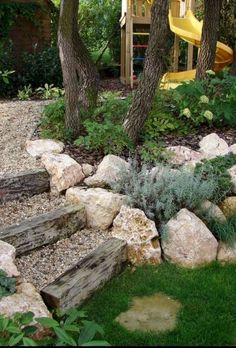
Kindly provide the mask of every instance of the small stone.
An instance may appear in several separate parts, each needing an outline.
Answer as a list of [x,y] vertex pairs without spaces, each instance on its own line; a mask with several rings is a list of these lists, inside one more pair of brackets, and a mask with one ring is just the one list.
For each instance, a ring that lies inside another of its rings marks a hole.
[[226,220],[226,218],[224,214],[220,208],[218,206],[207,200],[203,202],[197,210],[196,213],[201,212],[211,218],[218,221],[219,222],[224,223]]
[[2,270],[6,272],[9,277],[18,277],[21,275],[20,274],[15,264],[15,259],[16,249],[11,245],[7,243],[0,240],[0,270]]
[[221,203],[220,207],[223,212],[227,218],[228,217],[233,213],[236,213],[236,196],[231,196],[233,197],[228,197]]
[[42,162],[48,172],[51,176],[51,186],[56,188],[57,191],[60,192],[65,190],[80,183],[85,177],[83,173],[82,168],[79,163],[78,163],[73,159],[69,156],[65,154],[44,154],[42,157]]
[[229,169],[228,172],[231,177],[231,182],[233,183],[234,187],[233,191],[236,195],[236,165],[235,165]]
[[207,227],[197,216],[186,209],[182,209],[178,214],[167,223],[165,235],[162,239],[162,244],[163,254],[165,259],[180,266],[193,268],[199,266],[204,265],[213,261],[216,260],[218,244],[216,239]]
[[218,156],[224,156],[228,154],[230,150],[228,144],[221,138],[215,133],[211,133],[203,138],[200,142],[199,144],[200,148],[200,151],[205,159],[210,159],[214,158]]
[[111,225],[114,219],[119,212],[121,207],[126,201],[126,196],[110,192],[104,189],[100,188],[93,188],[87,189],[76,187],[67,190],[66,195],[66,199],[71,202],[76,203],[80,203],[84,205],[86,210],[87,220],[87,226],[92,228],[104,230],[108,229]]
[[183,146],[169,146],[171,147],[167,147],[167,149],[172,155],[168,162],[175,165],[182,165],[186,163],[187,162],[195,163],[195,164],[200,162],[203,158],[202,154],[187,147]]
[[103,159],[101,163],[100,163],[96,172],[95,175],[92,176],[88,178],[84,181],[87,186],[92,187],[105,187],[109,186],[114,182],[118,180],[119,180],[121,172],[130,168],[130,164],[121,158],[117,156],[113,155],[108,155],[103,158]]
[[236,263],[236,242],[232,245],[230,246],[222,242],[220,242],[219,245],[217,259],[219,262],[226,263]]
[[148,219],[142,210],[130,208],[124,205],[123,205],[119,213],[113,222],[113,226],[112,233],[113,237],[125,240],[128,246],[128,259],[133,265],[152,264],[159,264],[161,261],[161,251],[160,244],[158,239],[159,235],[154,222]]
[[92,175],[94,171],[94,167],[91,165],[87,163],[83,163],[82,165],[82,169],[84,174],[86,178]]
[[230,146],[229,149],[231,153],[236,154],[236,144],[234,144]]
[[52,153],[57,154],[62,153],[64,149],[64,145],[62,142],[49,139],[40,139],[38,140],[32,140],[34,141],[28,140],[26,142],[26,150],[32,157],[39,158],[44,154],[47,153]]

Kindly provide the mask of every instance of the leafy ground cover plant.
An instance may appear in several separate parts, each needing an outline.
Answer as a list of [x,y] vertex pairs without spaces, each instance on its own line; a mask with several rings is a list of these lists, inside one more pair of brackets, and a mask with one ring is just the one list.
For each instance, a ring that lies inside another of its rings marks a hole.
[[209,229],[214,235],[217,239],[231,246],[236,242],[236,215],[235,213],[230,216],[229,216],[225,222],[220,222],[216,220],[209,220],[207,224]]
[[[93,321],[88,321],[87,318],[86,313],[73,308],[63,312],[58,310],[55,314],[55,319],[51,318],[34,318],[34,314],[31,312],[23,313],[18,313],[11,319],[0,315],[0,342],[1,346],[80,346],[109,346],[108,342],[100,339],[104,334],[102,327]],[[36,334],[38,328],[37,328],[36,324],[40,324],[44,331],[41,335]]]
[[14,294],[16,290],[16,283],[15,278],[8,277],[5,271],[4,271],[0,269],[0,299],[5,296],[8,296]]
[[207,180],[213,176],[214,176],[216,183],[216,189],[212,198],[213,202],[217,203],[223,200],[226,196],[231,194],[233,190],[233,185],[231,181],[231,178],[227,170],[236,164],[236,155],[231,154],[224,156],[219,156],[213,159],[209,160],[204,160],[203,163],[197,165],[195,169],[195,174],[201,174],[202,177]]
[[46,99],[59,98],[64,96],[64,89],[63,89],[56,87],[52,84],[50,84],[50,85],[46,83],[44,86],[45,87],[38,87],[35,91],[42,99]]
[[18,92],[17,96],[19,100],[23,101],[30,100],[31,96],[32,96],[33,92],[31,85],[30,84],[27,86],[23,86],[25,87],[21,90],[18,90]]
[[174,170],[159,164],[158,165],[156,172],[149,172],[147,167],[143,166],[140,171],[135,166],[130,170],[122,173],[120,181],[113,184],[114,191],[128,195],[128,203],[133,207],[143,210],[147,216],[155,221],[158,227],[162,227],[164,223],[174,216],[177,212],[183,208],[186,208],[192,211],[199,206],[206,200],[211,200],[215,193],[217,186],[214,176],[203,179],[201,174],[193,174],[193,173],[183,169],[179,170]]

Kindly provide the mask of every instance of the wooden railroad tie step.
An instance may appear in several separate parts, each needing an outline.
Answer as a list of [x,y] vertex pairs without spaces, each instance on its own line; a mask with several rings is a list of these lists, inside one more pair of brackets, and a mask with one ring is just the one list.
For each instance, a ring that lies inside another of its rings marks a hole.
[[51,212],[28,219],[19,224],[16,224],[0,229],[0,239],[12,245],[16,248],[16,254],[21,255],[44,245],[58,241],[60,239],[68,237],[85,227],[86,223],[86,216],[85,207],[78,205],[70,205],[55,210]]
[[67,309],[74,306],[78,307],[86,300],[97,290],[102,287],[105,283],[122,270],[127,260],[127,242],[116,238],[111,238],[102,244],[94,251],[87,256],[70,269],[63,274],[52,283],[45,287],[41,292],[42,297],[49,308],[60,308]]
[[38,194],[40,194],[44,192],[49,191],[50,187],[50,179],[49,175],[45,169],[35,169],[28,171],[24,171],[17,174],[11,174],[6,176],[0,177],[0,203],[13,200],[18,199],[24,196],[32,196]]

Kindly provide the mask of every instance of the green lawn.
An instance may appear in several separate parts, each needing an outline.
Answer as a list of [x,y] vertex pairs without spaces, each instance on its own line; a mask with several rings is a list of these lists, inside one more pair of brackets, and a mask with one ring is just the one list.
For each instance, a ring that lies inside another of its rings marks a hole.
[[[138,268],[133,273],[128,269],[110,282],[101,290],[94,295],[83,308],[88,311],[90,318],[94,319],[104,327],[105,331],[105,338],[113,345],[127,346],[136,345],[140,346],[149,345],[190,345],[194,346],[199,345],[236,345],[236,265],[227,265],[223,266],[216,263],[206,267],[194,270],[188,270],[176,267],[166,263],[159,266],[147,266]],[[146,334],[139,332],[132,333],[127,331],[117,323],[114,320],[120,313],[127,310],[134,296],[138,296],[151,295],[158,292],[162,292],[178,300],[182,303],[182,308],[179,313],[177,326],[174,331],[163,334],[156,335],[150,333]]]

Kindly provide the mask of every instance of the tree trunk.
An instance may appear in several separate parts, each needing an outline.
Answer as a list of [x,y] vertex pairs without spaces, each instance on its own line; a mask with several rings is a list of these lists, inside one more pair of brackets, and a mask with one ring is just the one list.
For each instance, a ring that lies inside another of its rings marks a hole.
[[60,14],[58,36],[58,42],[63,76],[63,80],[65,91],[65,102],[66,106],[65,123],[65,127],[72,130],[74,136],[78,136],[80,131],[80,116],[82,108],[87,110],[96,105],[98,90],[98,74],[95,66],[91,60],[88,52],[79,35],[78,20],[78,14],[79,0],[61,0]]
[[133,102],[124,122],[124,127],[129,137],[135,142],[137,142],[140,132],[142,129],[145,121],[151,109],[157,86],[163,73],[165,60],[167,53],[168,20],[168,16],[169,0],[154,0],[152,7],[150,33],[148,47],[146,53],[143,74],[135,94]]
[[230,72],[232,74],[230,75],[236,76],[236,41],[234,47],[234,53],[233,51],[234,56],[233,57],[233,61]]
[[206,78],[206,70],[213,70],[215,61],[216,49],[219,29],[220,19],[220,11],[222,3],[222,0],[204,0],[204,20],[203,25],[201,42],[201,46],[198,58],[196,72],[196,79],[200,80]]

